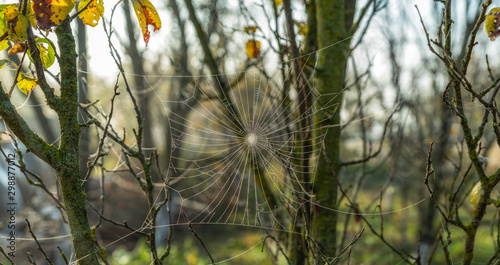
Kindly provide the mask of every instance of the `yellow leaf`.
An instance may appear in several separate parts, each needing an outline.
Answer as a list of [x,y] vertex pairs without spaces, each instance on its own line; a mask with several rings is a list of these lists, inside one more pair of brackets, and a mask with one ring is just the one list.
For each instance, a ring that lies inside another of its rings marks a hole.
[[141,27],[144,40],[147,47],[150,37],[150,33],[148,27],[150,24],[154,27],[153,31],[158,31],[161,27],[161,21],[159,16],[154,6],[147,0],[131,0],[133,5],[134,10],[138,19],[140,27]]
[[51,9],[53,14],[50,18],[52,22],[58,25],[62,22],[75,6],[74,0],[52,0],[51,3]]
[[101,0],[82,0],[79,4],[78,9],[79,11],[86,7],[88,7],[79,14],[79,16],[83,23],[90,26],[95,27],[98,23],[101,17],[103,17],[104,13],[104,8],[103,1]]
[[44,30],[47,30],[54,26],[60,25],[60,24],[67,16],[71,11],[75,5],[75,0],[33,0],[33,9],[37,22],[38,27]]
[[9,48],[8,40],[4,40],[0,42],[0,51],[4,50],[8,48]]
[[14,42],[22,42],[26,40],[27,36],[27,28],[29,24],[28,18],[21,13],[16,6],[9,6],[3,10],[3,14],[7,22],[7,30],[8,34],[7,39]]
[[17,85],[20,90],[26,95],[37,85],[37,79],[29,78],[23,73],[21,71],[17,79]]
[[471,192],[470,198],[471,202],[474,206],[475,207],[477,207],[478,203],[480,198],[483,193],[483,191],[482,187],[481,182],[478,182],[473,188]]
[[258,58],[260,55],[260,49],[261,45],[260,41],[252,40],[248,40],[250,41],[247,41],[245,50],[248,57],[251,58]]
[[251,34],[251,33],[255,33],[258,28],[257,26],[248,26],[244,28],[245,32]]
[[493,8],[486,16],[484,24],[484,28],[486,32],[487,35],[491,41],[494,41],[500,34],[500,28],[499,30],[500,22],[500,8]]
[[298,29],[298,34],[301,35],[305,36],[308,32],[308,27],[306,23],[304,22],[294,22],[296,26],[297,26],[299,30]]
[[278,6],[282,4],[282,0],[274,0],[275,6]]
[[198,261],[197,256],[195,252],[190,252],[187,256],[187,261],[188,265],[191,265],[198,264]]
[[34,3],[35,2],[31,1],[28,7],[27,14],[28,19],[32,27],[37,28],[36,18],[35,17],[35,13],[33,9],[33,5]]

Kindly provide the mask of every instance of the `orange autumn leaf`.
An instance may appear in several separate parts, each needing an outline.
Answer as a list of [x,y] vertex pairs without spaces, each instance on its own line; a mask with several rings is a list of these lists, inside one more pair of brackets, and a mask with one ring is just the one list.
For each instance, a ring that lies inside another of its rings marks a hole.
[[40,29],[47,30],[54,26],[58,26],[66,17],[71,11],[75,5],[74,0],[33,0],[33,10],[35,13],[35,17],[37,21],[37,24]]
[[147,0],[131,0],[133,5],[134,10],[138,19],[140,27],[141,27],[144,40],[147,47],[150,37],[150,33],[148,27],[150,25],[154,26],[153,31],[158,31],[161,27],[161,21],[159,16],[154,6]]
[[248,26],[244,28],[245,32],[249,34],[252,34],[256,32],[258,28],[257,26]]
[[101,0],[83,0],[79,2],[78,10],[81,11],[84,7],[85,9],[79,15],[80,18],[84,24],[94,27],[97,25],[101,17],[103,17],[104,13],[104,8],[103,1]]
[[245,50],[248,57],[251,58],[259,58],[260,56],[260,49],[261,45],[260,41],[252,40],[248,40],[246,44]]
[[8,54],[12,54],[19,53],[26,51],[26,45],[27,47],[26,43],[18,43],[15,45],[10,49],[9,48]]

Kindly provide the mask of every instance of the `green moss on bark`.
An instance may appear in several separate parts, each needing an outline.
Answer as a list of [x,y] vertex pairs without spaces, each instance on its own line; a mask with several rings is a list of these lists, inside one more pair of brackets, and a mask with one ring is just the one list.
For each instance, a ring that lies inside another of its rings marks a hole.
[[56,30],[60,52],[60,58],[59,63],[61,72],[61,98],[62,104],[60,109],[58,110],[59,116],[61,136],[61,144],[59,150],[59,158],[55,166],[55,168],[60,178],[60,184],[65,206],[76,256],[78,263],[83,265],[98,264],[97,254],[90,231],[85,201],[86,196],[83,190],[81,183],[79,171],[79,153],[78,145],[80,130],[77,117],[78,109],[78,94],[77,83],[76,52],[75,41],[69,21],[67,18]]
[[[350,41],[345,40],[348,36],[346,25],[347,17],[352,17],[353,10],[346,10],[353,5],[346,5],[345,0],[316,0],[316,19],[318,34],[318,46],[319,52],[316,75],[316,89],[323,95],[320,99],[318,108],[325,108],[315,118],[315,122],[319,127],[314,130],[321,132],[325,130],[324,126],[335,124],[340,124],[340,113],[347,61],[350,50]],[[338,176],[340,169],[340,127],[336,126],[328,129],[324,143],[324,152],[320,157],[314,187],[317,203],[331,209],[337,209],[338,185]],[[337,222],[337,212],[320,207],[316,213],[314,223],[317,239],[324,250],[329,256],[335,256],[337,248],[336,228]],[[330,46],[335,43],[339,44]]]

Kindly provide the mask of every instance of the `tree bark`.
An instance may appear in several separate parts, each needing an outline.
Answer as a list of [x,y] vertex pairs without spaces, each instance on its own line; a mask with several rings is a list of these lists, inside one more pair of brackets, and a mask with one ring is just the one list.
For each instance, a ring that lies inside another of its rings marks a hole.
[[78,124],[78,91],[77,82],[76,51],[75,42],[70,25],[70,20],[66,19],[56,30],[57,37],[60,50],[61,98],[62,103],[60,107],[59,115],[61,135],[61,143],[59,149],[57,160],[53,166],[58,174],[69,224],[74,247],[78,264],[85,265],[98,264],[97,255],[90,230],[85,202],[86,198],[80,179],[79,170],[79,141],[80,127]]
[[321,109],[315,117],[315,131],[321,133],[326,132],[322,155],[320,155],[314,186],[314,193],[316,197],[316,202],[320,205],[317,209],[313,223],[317,240],[325,254],[335,257],[337,249],[337,213],[331,209],[337,209],[338,185],[338,178],[341,160],[340,155],[341,131],[339,126],[326,129],[325,126],[340,124],[340,114],[347,62],[350,51],[349,31],[356,6],[349,2],[353,0],[316,0],[316,15],[318,48],[319,52],[315,78],[317,91],[321,94],[318,103],[317,108]]
[[[295,88],[298,96],[299,108],[299,117],[305,117],[300,122],[300,133],[296,136],[297,138],[294,150],[297,161],[304,170],[299,176],[307,191],[310,192],[310,188],[307,184],[310,183],[310,172],[308,172],[313,149],[311,144],[312,132],[311,127],[312,119],[308,118],[307,112],[309,111],[311,102],[310,87],[307,81],[312,74],[309,68],[305,68],[301,63],[309,63],[306,61],[302,62],[300,58],[299,50],[297,46],[291,4],[291,0],[283,0],[283,7],[285,12],[287,33],[292,57],[291,64],[294,74],[292,84],[295,84]],[[300,218],[293,224],[294,239],[290,249],[290,255],[294,263],[298,265],[306,264],[306,260],[309,253],[306,240],[303,235],[307,233],[310,229],[310,204],[308,194],[298,196],[303,209],[299,214]],[[316,44],[315,11],[313,10],[314,1],[307,3],[308,23],[309,28],[304,47],[304,53],[307,54],[315,51]]]
[[[135,33],[134,24],[131,15],[130,1],[124,1],[123,5],[126,23],[127,34],[129,38],[129,43],[125,47],[127,54],[130,59],[133,68],[135,89],[138,94],[137,98],[142,119],[143,135],[142,147],[149,148],[154,147],[150,109],[149,95],[148,88],[148,84],[145,79],[144,58],[142,53],[137,46],[137,39]],[[154,152],[148,149],[144,151],[147,158]]]
[[[87,65],[87,42],[86,25],[79,19],[77,19],[77,30],[78,52],[78,67],[81,71],[78,74],[78,102],[84,104],[89,103],[88,97],[88,93],[87,88],[88,80],[87,73],[88,69]],[[87,165],[90,153],[90,141],[89,132],[88,128],[82,128],[80,135],[79,148],[79,165],[80,175],[83,180],[86,176],[88,170]],[[84,115],[79,115],[79,123],[82,124],[85,122]]]
[[61,140],[59,148],[49,144],[34,132],[12,104],[9,95],[0,87],[0,115],[12,131],[31,152],[50,165],[57,172],[62,193],[77,263],[81,265],[90,265],[99,264],[89,225],[85,202],[86,198],[79,175],[79,148],[78,148],[80,129],[77,116],[78,110],[78,97],[75,42],[70,25],[70,20],[66,19],[55,30],[60,51],[59,65],[60,67],[61,93],[60,97],[55,95],[52,87],[45,83],[43,70],[31,28],[28,28],[28,43],[37,72],[37,77],[41,88],[45,94],[48,103],[59,115]]

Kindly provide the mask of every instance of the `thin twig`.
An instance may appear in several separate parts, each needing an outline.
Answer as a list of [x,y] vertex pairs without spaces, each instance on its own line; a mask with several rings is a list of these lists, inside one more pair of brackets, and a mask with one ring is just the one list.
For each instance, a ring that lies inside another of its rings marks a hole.
[[26,222],[28,226],[29,231],[32,237],[36,243],[38,247],[38,249],[43,255],[48,264],[53,265],[52,261],[50,259],[43,249],[36,237],[31,228],[30,221],[29,223],[28,219],[25,219]]
[[11,265],[15,265],[15,264],[12,259],[11,259],[7,253],[5,253],[5,252],[1,246],[0,247],[0,251],[5,258],[9,261]]
[[363,227],[360,232],[356,234],[349,244],[344,247],[333,260],[331,263],[331,264],[335,264],[340,258],[342,255],[348,251],[350,251],[354,245],[359,239],[361,237],[365,230]]
[[385,138],[386,133],[389,126],[390,121],[392,121],[392,118],[394,114],[398,112],[401,106],[400,104],[394,111],[393,111],[386,121],[384,125],[384,128],[383,133],[381,137],[380,144],[378,150],[374,153],[362,159],[353,161],[341,163],[340,166],[346,166],[358,164],[367,162],[373,158],[377,157],[380,153],[382,151],[383,145]]
[[69,263],[65,254],[59,246],[57,246],[58,250],[59,250],[60,254],[63,259],[65,263],[65,264],[69,264]]
[[195,231],[192,226],[190,222],[185,213],[186,212],[182,212],[183,216],[185,219],[187,224],[190,231],[197,239],[209,257],[213,265],[214,262],[215,264],[215,262],[210,253],[205,245],[203,241]]
[[9,96],[12,96],[13,91],[15,87],[18,82],[18,78],[21,70],[24,59],[27,53],[27,48],[24,52],[16,72],[14,81],[9,91]]
[[99,144],[94,161],[92,161],[88,167],[87,176],[86,174],[85,179],[88,179],[99,158],[103,155],[102,151],[109,127],[110,125],[114,110],[114,105],[116,97],[121,94],[118,91],[119,85],[118,87],[119,76],[118,74],[115,84],[114,88],[114,92],[111,101],[110,112],[107,118],[107,121],[103,129],[103,133],[102,137],[99,142]]
[[92,209],[104,220],[116,226],[119,226],[127,229],[133,232],[143,236],[147,236],[148,234],[140,229],[136,229],[128,225],[127,221],[124,221],[121,223],[118,222],[108,218],[101,214],[98,209],[97,209],[91,204],[87,201],[87,205],[89,205],[91,209]]

